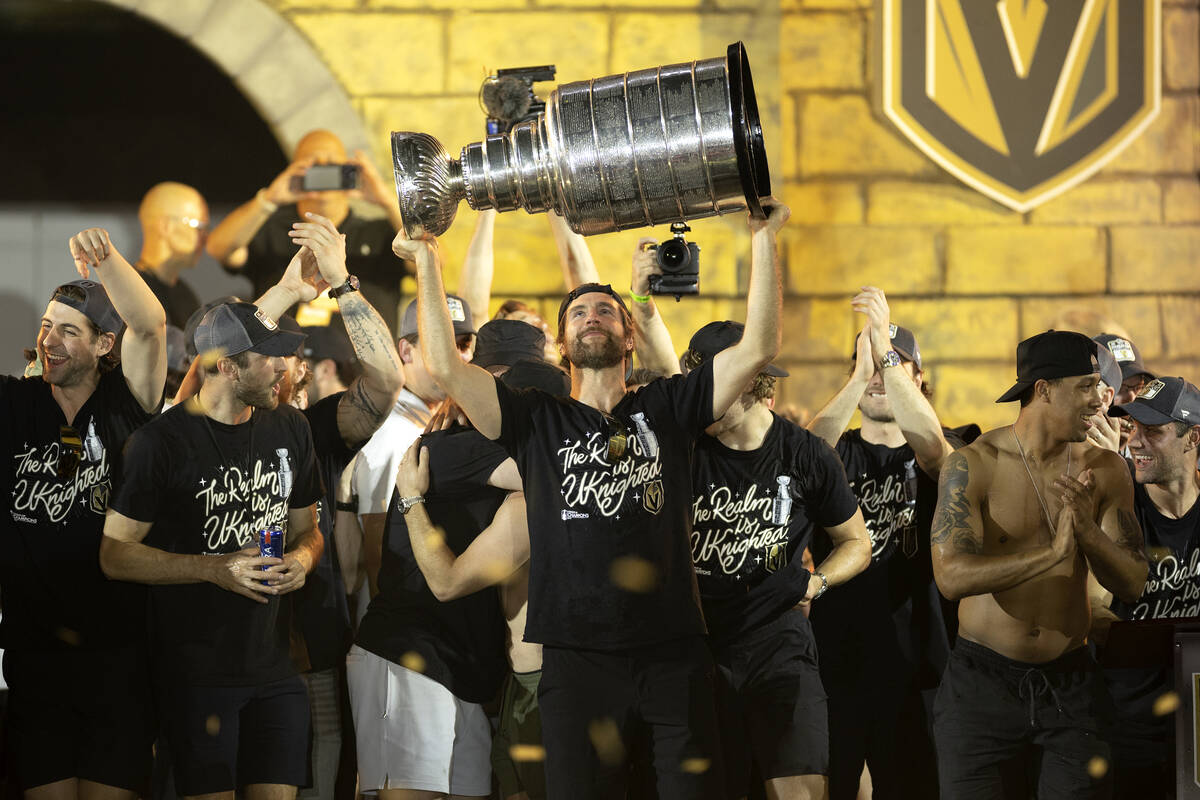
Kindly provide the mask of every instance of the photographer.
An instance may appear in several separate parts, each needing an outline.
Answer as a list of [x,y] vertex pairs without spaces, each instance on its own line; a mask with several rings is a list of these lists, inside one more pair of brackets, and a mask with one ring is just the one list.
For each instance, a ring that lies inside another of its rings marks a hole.
[[[395,328],[400,297],[400,279],[408,267],[397,263],[389,244],[402,223],[395,194],[362,151],[349,158],[341,141],[329,130],[313,130],[298,142],[293,162],[265,188],[222,220],[211,232],[206,251],[232,274],[243,274],[254,285],[250,296],[259,297],[279,281],[296,248],[289,236],[293,223],[304,221],[308,212],[327,218],[346,236],[347,270],[359,278],[362,295],[378,310],[392,332]],[[348,190],[298,191],[296,185],[313,165],[350,164],[358,169],[358,189]],[[365,219],[354,214],[348,205],[351,197],[360,197],[384,209],[387,219]]]

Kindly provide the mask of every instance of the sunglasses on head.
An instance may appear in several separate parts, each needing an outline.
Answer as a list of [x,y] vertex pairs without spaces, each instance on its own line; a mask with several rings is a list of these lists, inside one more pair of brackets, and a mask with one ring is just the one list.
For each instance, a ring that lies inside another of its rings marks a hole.
[[72,477],[77,471],[83,455],[82,441],[77,431],[69,425],[62,425],[60,429],[60,447],[56,472],[58,478]]
[[630,434],[627,427],[614,417],[607,413],[602,412],[606,425],[608,440],[607,457],[610,462],[622,457],[626,452]]

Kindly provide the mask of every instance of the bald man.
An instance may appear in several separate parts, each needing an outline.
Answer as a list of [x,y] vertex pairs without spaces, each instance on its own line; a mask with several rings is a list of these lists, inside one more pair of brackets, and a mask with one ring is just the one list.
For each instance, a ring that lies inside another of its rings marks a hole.
[[205,200],[197,190],[182,183],[162,182],[152,187],[145,195],[139,208],[139,219],[143,233],[143,245],[140,257],[135,266],[166,312],[168,324],[184,329],[192,313],[199,309],[199,299],[190,286],[181,279],[181,273],[195,266],[202,252],[209,225],[209,212]]
[[[221,221],[212,231],[206,249],[229,273],[245,275],[253,285],[251,296],[260,296],[278,282],[297,248],[288,235],[295,221],[309,221],[309,213],[329,219],[346,237],[347,267],[354,284],[379,312],[393,333],[396,329],[401,277],[410,269],[391,252],[391,240],[402,224],[395,192],[382,178],[362,150],[349,157],[341,140],[329,130],[313,130],[298,142],[292,163],[267,186]],[[297,192],[293,179],[302,178],[311,166],[328,164],[351,164],[359,169],[358,190]],[[386,218],[369,220],[353,214],[348,201],[358,196],[382,208]],[[336,297],[340,287],[330,287]]]

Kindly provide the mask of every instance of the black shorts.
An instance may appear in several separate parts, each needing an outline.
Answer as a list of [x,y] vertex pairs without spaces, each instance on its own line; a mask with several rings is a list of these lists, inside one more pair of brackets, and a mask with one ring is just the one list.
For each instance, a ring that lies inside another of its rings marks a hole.
[[279,784],[303,787],[309,783],[308,762],[310,739],[310,715],[307,689],[299,675],[258,686],[240,687],[171,685],[169,681],[162,691],[162,705],[169,744],[174,762],[176,790],[180,797],[228,791],[252,784]]
[[1106,766],[1112,761],[1108,737],[1113,711],[1107,688],[1087,648],[1081,647],[1043,665],[1011,660],[983,646],[960,638],[952,653],[934,706],[934,729],[938,748],[941,800],[985,800],[1021,797],[1107,798],[1111,790],[1109,778],[1092,779],[1088,770],[1091,759],[1101,759]]
[[70,778],[76,778],[141,793],[148,789],[155,726],[146,650],[137,646],[102,650],[26,651],[11,648],[4,653],[3,671],[9,690],[5,730],[8,767],[23,790]]
[[794,610],[722,648],[715,654],[717,673],[717,706],[729,797],[740,797],[748,795],[753,762],[763,779],[828,773],[829,743],[826,696],[820,678],[815,641],[801,612]]
[[706,643],[698,637],[635,650],[612,653],[545,647],[538,696],[546,758],[547,796],[556,798],[607,800],[625,796],[629,775],[630,742],[647,741],[658,796],[675,800],[721,798],[724,783],[714,705],[713,664]]

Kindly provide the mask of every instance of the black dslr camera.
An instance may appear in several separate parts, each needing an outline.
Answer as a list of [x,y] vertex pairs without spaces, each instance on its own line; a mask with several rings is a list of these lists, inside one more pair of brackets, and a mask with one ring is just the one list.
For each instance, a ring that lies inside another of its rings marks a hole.
[[686,241],[684,234],[692,230],[683,221],[670,224],[672,237],[659,244],[650,246],[656,253],[656,263],[663,273],[651,275],[649,279],[649,292],[655,295],[674,295],[678,301],[683,294],[699,294],[698,282],[699,258],[700,247],[696,244]]
[[555,80],[556,68],[553,64],[531,67],[501,69],[485,80],[481,87],[480,98],[483,106],[488,115],[487,130],[488,135],[506,134],[518,123],[534,119],[545,110],[545,102],[533,92],[533,83]]

